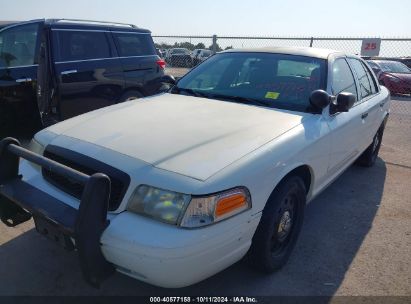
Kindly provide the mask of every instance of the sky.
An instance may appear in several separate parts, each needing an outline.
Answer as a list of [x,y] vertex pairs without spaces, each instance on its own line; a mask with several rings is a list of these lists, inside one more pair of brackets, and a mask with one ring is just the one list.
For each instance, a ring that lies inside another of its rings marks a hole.
[[0,20],[27,20],[39,18],[73,18],[132,23],[140,27],[151,29],[154,35],[196,35],[269,36],[370,37],[411,37],[411,0],[346,0],[342,1],[328,0],[313,0],[309,1],[299,0],[210,0],[201,1],[197,0],[53,0],[0,0]]

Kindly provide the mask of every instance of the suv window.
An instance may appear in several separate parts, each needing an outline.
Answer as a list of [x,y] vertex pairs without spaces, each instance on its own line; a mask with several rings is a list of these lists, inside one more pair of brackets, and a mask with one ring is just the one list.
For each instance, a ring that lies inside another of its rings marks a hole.
[[36,48],[39,23],[34,23],[34,24],[30,24],[13,27],[0,32],[0,59],[5,67],[14,67],[32,65],[36,63]]
[[99,59],[111,57],[110,47],[107,38],[106,33],[102,32],[75,31],[65,30],[58,30],[53,33],[58,46],[58,54],[54,54],[57,61],[72,61],[94,59]]
[[152,39],[149,34],[127,33],[113,33],[115,39],[117,44],[119,55],[123,57],[153,55],[155,54]]
[[373,91],[369,76],[368,77],[367,72],[364,65],[357,59],[349,58],[349,60],[353,67],[356,73],[359,83],[360,87],[361,99],[362,99],[375,93],[375,87]]
[[354,94],[358,98],[357,90],[352,72],[346,60],[341,58],[335,60],[333,67],[333,71],[332,90],[334,95],[337,95],[342,92],[348,92]]

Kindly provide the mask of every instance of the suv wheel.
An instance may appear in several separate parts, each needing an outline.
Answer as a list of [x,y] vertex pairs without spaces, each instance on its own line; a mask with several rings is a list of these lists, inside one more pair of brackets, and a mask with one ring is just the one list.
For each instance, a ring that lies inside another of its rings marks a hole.
[[7,133],[11,131],[14,131],[15,127],[15,116],[13,110],[9,107],[5,105],[1,105],[0,118],[0,138],[2,138],[8,135]]
[[249,259],[252,265],[258,269],[268,273],[274,272],[284,266],[288,259],[294,247],[302,226],[306,201],[306,190],[303,180],[297,176],[291,176],[280,183],[271,195],[263,211],[261,220],[254,235],[249,253]]
[[134,91],[130,91],[126,92],[120,97],[119,102],[120,103],[132,100],[137,99],[144,97],[139,91],[132,90]]

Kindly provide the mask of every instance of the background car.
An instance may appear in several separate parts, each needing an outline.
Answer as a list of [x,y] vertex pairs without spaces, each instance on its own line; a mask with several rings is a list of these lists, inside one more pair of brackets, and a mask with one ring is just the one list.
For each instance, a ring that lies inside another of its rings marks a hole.
[[192,63],[191,54],[189,50],[185,48],[173,48],[168,50],[166,57],[166,61],[169,65],[177,67],[191,67]]
[[24,128],[35,131],[44,126],[93,110],[128,100],[158,93],[162,85],[161,81],[164,74],[165,62],[158,56],[149,30],[138,28],[134,25],[104,22],[57,19],[42,19],[8,25],[0,30],[0,78],[2,82],[0,88],[0,131],[7,129]]
[[400,62],[395,61],[381,60],[368,60],[367,62],[373,70],[377,76],[380,83],[381,84],[387,87],[392,95],[400,95],[411,94],[411,70],[407,66]]
[[212,51],[211,50],[203,49],[199,49],[195,57],[193,57],[193,65],[196,65],[202,62],[212,55]]

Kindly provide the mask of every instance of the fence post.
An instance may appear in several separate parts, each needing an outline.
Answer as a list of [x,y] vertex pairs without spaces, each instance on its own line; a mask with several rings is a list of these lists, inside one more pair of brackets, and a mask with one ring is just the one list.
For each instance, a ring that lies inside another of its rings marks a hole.
[[310,42],[310,47],[313,47],[313,43],[314,39],[315,38],[311,37]]
[[217,35],[213,35],[212,40],[213,38],[212,45],[212,51],[214,55],[217,51]]

